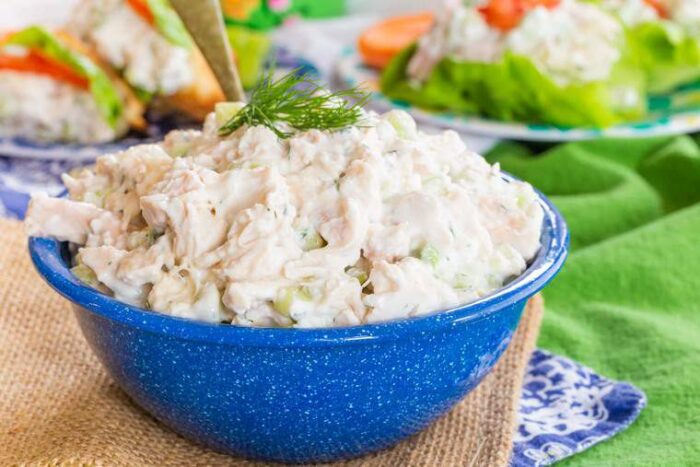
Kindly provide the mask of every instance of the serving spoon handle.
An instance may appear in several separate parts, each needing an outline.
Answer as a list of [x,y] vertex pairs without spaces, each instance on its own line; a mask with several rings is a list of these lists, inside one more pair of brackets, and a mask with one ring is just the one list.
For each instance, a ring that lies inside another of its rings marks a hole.
[[180,17],[211,68],[221,87],[227,100],[245,102],[245,96],[239,75],[232,58],[233,54],[226,33],[220,4],[219,0],[170,0],[171,4]]

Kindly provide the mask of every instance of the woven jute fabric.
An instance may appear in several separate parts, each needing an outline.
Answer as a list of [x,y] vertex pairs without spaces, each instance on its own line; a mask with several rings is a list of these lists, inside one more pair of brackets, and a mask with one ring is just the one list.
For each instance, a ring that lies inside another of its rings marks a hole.
[[[166,428],[133,403],[106,374],[84,340],[67,302],[58,296],[40,279],[31,266],[21,223],[0,219],[0,465],[62,466],[83,465],[128,466],[151,465],[155,466],[252,465],[256,464],[213,452],[188,441]],[[542,301],[537,297],[529,303],[518,330],[505,355],[482,384],[454,409],[423,432],[386,451],[340,464],[350,466],[506,466],[510,455],[517,404],[526,363],[534,346],[542,314]]]

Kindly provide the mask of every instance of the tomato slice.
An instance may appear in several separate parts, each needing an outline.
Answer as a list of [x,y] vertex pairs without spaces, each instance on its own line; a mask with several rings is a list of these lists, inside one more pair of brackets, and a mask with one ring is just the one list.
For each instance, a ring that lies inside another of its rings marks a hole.
[[435,21],[432,13],[425,12],[418,14],[394,17],[381,22],[371,27],[362,34],[358,41],[359,51],[367,65],[379,68],[385,67],[393,57],[406,47],[413,43],[430,29]]
[[33,50],[24,56],[0,55],[0,69],[12,70],[15,71],[42,74],[85,90],[89,89],[89,83],[87,79],[69,67],[48,57],[47,57],[36,51]]
[[521,0],[521,2],[524,7],[526,11],[541,6],[551,9],[559,5],[561,0]]
[[479,10],[488,24],[498,29],[505,31],[512,29],[518,25],[524,13],[520,0],[491,0],[490,2],[479,8]]
[[668,18],[669,16],[664,0],[644,0],[647,4],[656,10],[660,17],[664,18]]
[[132,10],[136,13],[149,24],[153,25],[155,21],[153,14],[150,9],[148,5],[146,0],[127,0],[127,3]]
[[524,15],[530,10],[540,6],[547,8],[553,8],[559,5],[560,0],[493,0],[478,9],[483,16],[487,23],[492,26],[503,31],[508,31],[516,27],[521,21]]

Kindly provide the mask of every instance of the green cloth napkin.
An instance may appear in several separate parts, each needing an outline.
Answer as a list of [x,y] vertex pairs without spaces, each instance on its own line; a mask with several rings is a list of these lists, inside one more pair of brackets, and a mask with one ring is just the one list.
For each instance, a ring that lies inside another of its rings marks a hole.
[[503,169],[531,183],[549,196],[566,218],[571,231],[571,254],[562,272],[545,291],[546,311],[539,345],[577,360],[606,376],[629,381],[643,389],[648,397],[648,407],[627,431],[567,461],[571,465],[697,465],[700,461],[700,148],[696,140],[686,137],[637,140],[602,140],[561,145],[537,154],[515,143],[502,143],[486,156],[492,162],[500,162]]

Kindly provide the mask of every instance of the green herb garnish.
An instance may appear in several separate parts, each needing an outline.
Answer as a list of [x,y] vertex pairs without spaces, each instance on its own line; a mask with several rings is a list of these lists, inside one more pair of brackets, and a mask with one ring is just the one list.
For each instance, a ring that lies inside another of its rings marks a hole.
[[219,128],[219,134],[223,136],[228,135],[244,125],[252,126],[263,125],[268,127],[280,138],[289,138],[294,133],[281,129],[279,124],[284,124],[293,130],[304,131],[312,129],[327,130],[339,130],[356,124],[362,118],[362,108],[368,97],[368,93],[355,88],[330,93],[321,86],[318,81],[304,73],[295,70],[275,81],[270,71],[253,90],[248,103]]

